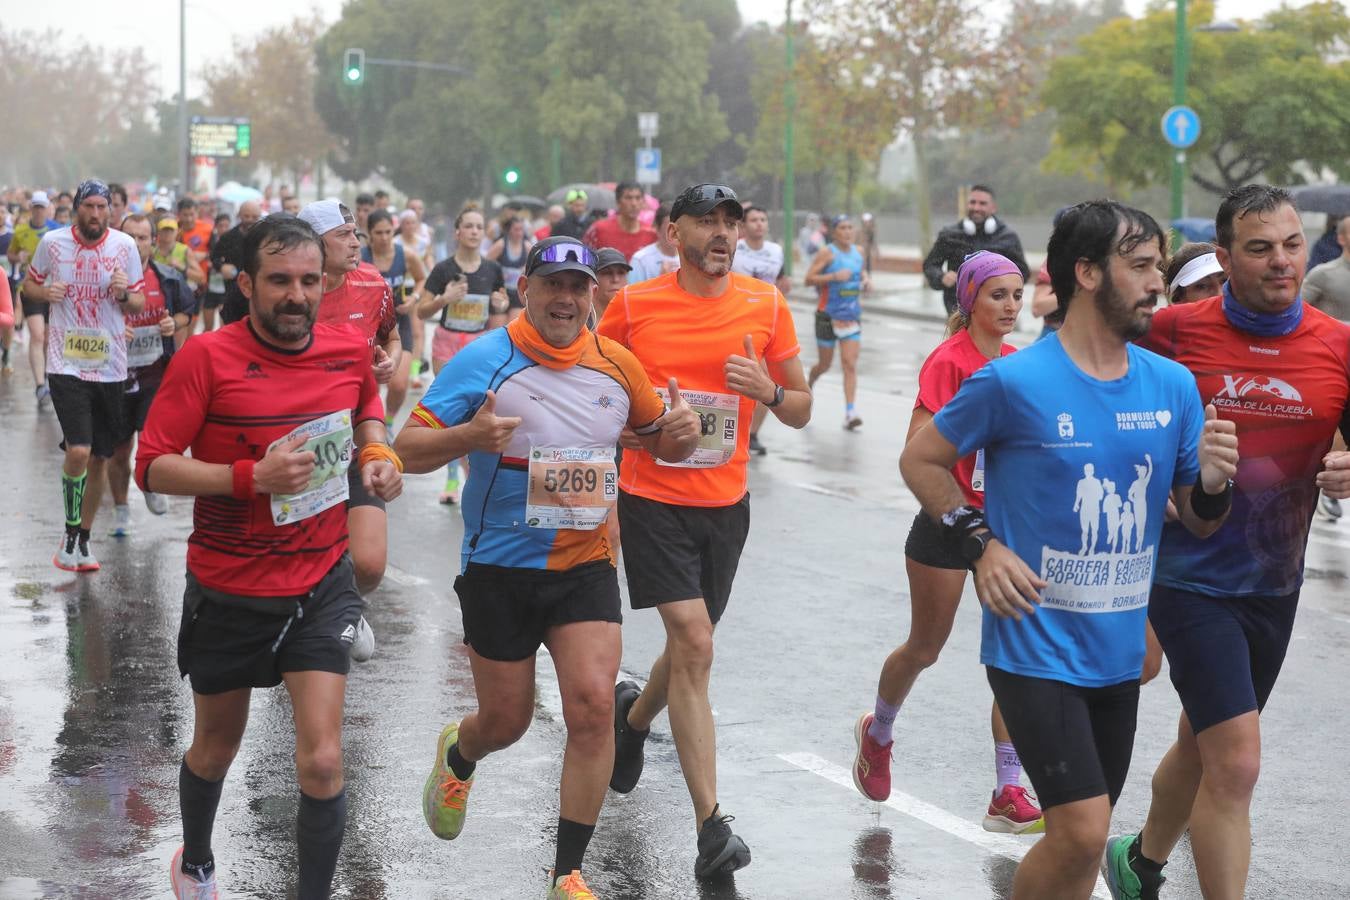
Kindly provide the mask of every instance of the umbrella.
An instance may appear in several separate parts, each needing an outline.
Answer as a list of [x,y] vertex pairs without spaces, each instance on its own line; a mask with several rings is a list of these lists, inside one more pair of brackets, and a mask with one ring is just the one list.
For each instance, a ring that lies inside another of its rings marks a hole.
[[564,204],[566,195],[569,190],[576,189],[583,190],[587,195],[588,208],[594,210],[606,210],[613,209],[616,205],[614,191],[599,184],[585,183],[572,183],[564,186],[548,194],[548,203],[553,204]]
[[1341,217],[1350,215],[1350,185],[1335,184],[1297,186],[1291,189],[1300,211],[1305,212],[1319,212]]
[[217,188],[216,195],[217,199],[236,205],[252,200],[261,200],[263,196],[262,192],[234,181],[229,181]]
[[505,205],[509,206],[514,205],[534,209],[542,209],[546,208],[550,205],[548,201],[531,195],[516,195],[509,198]]
[[1187,241],[1198,242],[1214,242],[1216,238],[1216,225],[1213,219],[1199,217],[1176,218],[1170,222],[1171,228],[1182,235]]

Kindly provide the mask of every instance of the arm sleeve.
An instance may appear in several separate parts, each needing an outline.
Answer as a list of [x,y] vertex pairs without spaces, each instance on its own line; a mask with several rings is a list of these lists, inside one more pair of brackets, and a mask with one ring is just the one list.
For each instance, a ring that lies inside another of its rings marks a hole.
[[499,290],[505,288],[504,274],[500,265],[494,261],[493,291]]
[[944,264],[946,256],[946,242],[942,233],[939,233],[923,262],[923,273],[930,288],[934,290],[943,290],[942,277],[944,273]]
[[623,288],[611,301],[596,328],[596,333],[613,340],[628,348],[629,334],[627,315],[627,289]]
[[483,403],[488,385],[484,380],[484,371],[492,372],[497,366],[485,366],[478,353],[467,351],[479,349],[472,345],[450,359],[442,369],[413,412],[423,423],[434,428],[446,428],[467,422]]
[[791,312],[784,297],[775,288],[774,293],[775,309],[773,331],[763,354],[769,362],[781,362],[800,354],[800,349]]
[[914,404],[915,408],[922,407],[935,414],[943,408],[958,392],[964,380],[963,374],[952,360],[944,355],[925,362],[919,373],[919,390]]
[[1303,300],[1313,306],[1320,308],[1320,304],[1324,291],[1318,270],[1315,269],[1307,275],[1302,285],[1301,294]]
[[147,419],[138,441],[135,469],[136,484],[144,491],[152,490],[148,478],[150,465],[160,456],[185,453],[197,436],[205,420],[212,388],[211,361],[202,341],[189,340],[170,360],[162,382],[151,405]]
[[977,450],[993,445],[1003,433],[1003,420],[1008,406],[1003,385],[997,373],[998,366],[995,360],[967,378],[952,399],[935,414],[933,424],[942,436],[957,448],[959,456],[965,456]]
[[1199,474],[1198,446],[1201,439],[1204,421],[1204,411],[1200,401],[1199,389],[1191,375],[1187,372],[1181,383],[1191,382],[1178,391],[1181,406],[1179,419],[1181,427],[1172,485],[1174,487],[1190,486],[1194,484]]
[[430,272],[424,285],[424,295],[437,296],[443,293],[449,282],[449,270],[447,265],[443,262],[435,265]]

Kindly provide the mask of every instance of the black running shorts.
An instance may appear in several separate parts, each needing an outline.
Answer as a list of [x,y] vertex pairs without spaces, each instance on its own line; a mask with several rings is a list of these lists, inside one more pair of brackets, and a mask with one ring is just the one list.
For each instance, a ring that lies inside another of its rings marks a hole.
[[226,594],[202,586],[189,570],[178,640],[177,660],[180,673],[190,679],[194,693],[215,694],[242,688],[272,687],[282,682],[283,673],[298,671],[323,671],[346,675],[351,667],[349,653],[365,603],[356,589],[353,563],[346,553],[308,594],[295,597],[263,598]]
[[735,504],[723,507],[697,507],[668,504],[633,495],[619,489],[618,508],[622,530],[622,549],[631,605],[635,609],[652,608],[664,603],[703,598],[712,624],[716,624],[725,612],[742,550],[748,534],[750,511],[748,494]]
[[398,332],[402,349],[406,353],[412,351],[414,346],[414,339],[413,326],[411,314],[398,314],[396,319]]
[[65,446],[89,446],[94,457],[110,458],[123,435],[125,381],[108,382],[86,381],[76,376],[54,374],[47,376],[52,403],[63,432]]
[[516,568],[470,563],[453,584],[460,601],[465,643],[483,658],[506,662],[532,658],[543,643],[549,629],[569,623],[595,621],[622,623],[621,600],[615,567],[605,558],[562,571]]
[[24,319],[33,316],[41,316],[44,322],[48,322],[50,318],[50,303],[28,300],[20,297],[22,315]]
[[938,523],[921,510],[915,517],[905,544],[905,556],[917,563],[934,568],[952,570],[969,570],[964,557],[951,546]]
[[987,665],[987,677],[1015,747],[1043,809],[1105,795],[1114,807],[1128,775],[1135,733],[1139,691],[1138,679],[1093,689],[1055,680],[1021,676]]
[[[157,381],[149,385],[138,384],[136,390],[123,393],[123,413],[121,423],[122,429],[118,444],[128,441],[143,429],[146,419],[159,385]],[[135,383],[129,380],[128,384]]]

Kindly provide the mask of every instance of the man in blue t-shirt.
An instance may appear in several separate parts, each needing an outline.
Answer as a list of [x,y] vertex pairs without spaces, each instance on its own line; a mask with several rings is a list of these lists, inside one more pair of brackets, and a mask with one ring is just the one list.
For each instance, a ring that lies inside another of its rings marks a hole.
[[[1014,893],[1027,897],[1088,898],[1092,892],[1114,805],[1124,784],[1132,750],[1145,638],[1146,610],[1163,519],[1170,493],[1185,527],[1201,537],[1219,528],[1231,501],[1230,479],[1236,471],[1237,441],[1234,427],[1200,405],[1194,379],[1184,368],[1130,343],[1145,333],[1164,284],[1158,267],[1164,256],[1163,232],[1148,214],[1114,202],[1096,201],[1073,207],[1062,216],[1049,242],[1047,265],[1066,320],[1058,334],[982,368],[904,449],[901,473],[927,513],[941,519],[947,538],[973,567],[977,594],[984,606],[981,660],[1013,740],[1045,813],[1046,837],[1027,854],[1015,877]],[[958,459],[981,448],[986,452],[986,510],[968,508],[950,470]]]

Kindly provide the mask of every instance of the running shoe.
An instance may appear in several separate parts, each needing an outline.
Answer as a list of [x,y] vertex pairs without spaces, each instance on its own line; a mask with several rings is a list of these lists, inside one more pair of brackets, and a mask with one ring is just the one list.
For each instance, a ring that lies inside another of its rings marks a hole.
[[375,640],[373,632],[364,616],[361,616],[355,628],[354,638],[349,650],[350,657],[357,662],[366,662],[372,657],[375,650]]
[[11,363],[11,348],[7,346],[0,349],[0,375],[9,376],[14,374],[14,369]]
[[550,881],[551,887],[546,900],[599,900],[596,896],[587,886],[579,870],[573,870],[570,874],[554,879],[552,870],[550,870]]
[[461,833],[465,820],[467,798],[473,783],[472,776],[467,780],[458,779],[448,763],[447,752],[457,742],[459,723],[446,724],[439,737],[435,764],[425,783],[423,795],[423,813],[428,826],[437,837],[446,840],[453,840]]
[[129,505],[122,504],[114,506],[114,516],[113,521],[108,530],[108,536],[116,538],[129,537],[132,531],[132,523]]
[[1005,785],[1002,789],[994,793],[983,821],[983,830],[999,833],[1022,834],[1043,833],[1045,829],[1043,814],[1038,806],[1027,790],[1019,785]]
[[855,412],[851,414],[846,414],[843,425],[844,429],[852,431],[862,426],[864,420]]
[[196,876],[183,871],[183,858],[184,848],[180,846],[172,858],[170,875],[173,893],[176,900],[218,900],[219,894],[214,870],[203,880]]
[[39,412],[51,407],[50,390],[45,382],[35,388],[36,403]]
[[760,442],[756,433],[751,433],[748,446],[750,453],[759,456],[766,455],[767,451],[766,447]]
[[440,504],[445,505],[454,505],[458,503],[460,498],[460,481],[456,478],[448,478],[443,489],[438,498]]
[[631,727],[627,721],[628,712],[642,691],[634,681],[623,681],[615,686],[615,754],[614,765],[609,785],[612,790],[625,794],[631,792],[639,781],[644,765],[644,745],[650,731],[639,731]]
[[169,502],[167,496],[158,493],[150,492],[145,492],[144,497],[146,508],[153,514],[157,516],[163,515],[167,513],[169,509]]
[[93,554],[89,547],[89,539],[85,537],[80,537],[77,541],[77,570],[80,572],[93,572],[100,570],[100,564]]
[[864,713],[855,724],[855,743],[857,747],[852,771],[855,786],[868,799],[878,802],[883,802],[888,799],[891,787],[890,768],[893,741],[882,746],[867,731],[874,718],[874,713]]
[[79,572],[79,556],[77,547],[78,535],[69,532],[63,535],[57,554],[53,557],[53,562],[56,567],[66,571]]
[[1323,492],[1320,496],[1319,507],[1322,513],[1328,518],[1334,521],[1340,519],[1342,515],[1342,510],[1340,501],[1327,495]]
[[1146,885],[1141,877],[1130,864],[1129,856],[1132,845],[1138,840],[1138,835],[1119,835],[1108,838],[1101,869],[1113,900],[1158,900],[1158,890],[1166,879],[1159,874],[1156,878],[1156,884]]
[[698,833],[698,854],[695,864],[695,876],[703,880],[730,875],[736,871],[749,865],[751,861],[751,853],[744,841],[732,832],[729,823],[734,820],[734,816],[721,814],[719,804],[704,822]]

